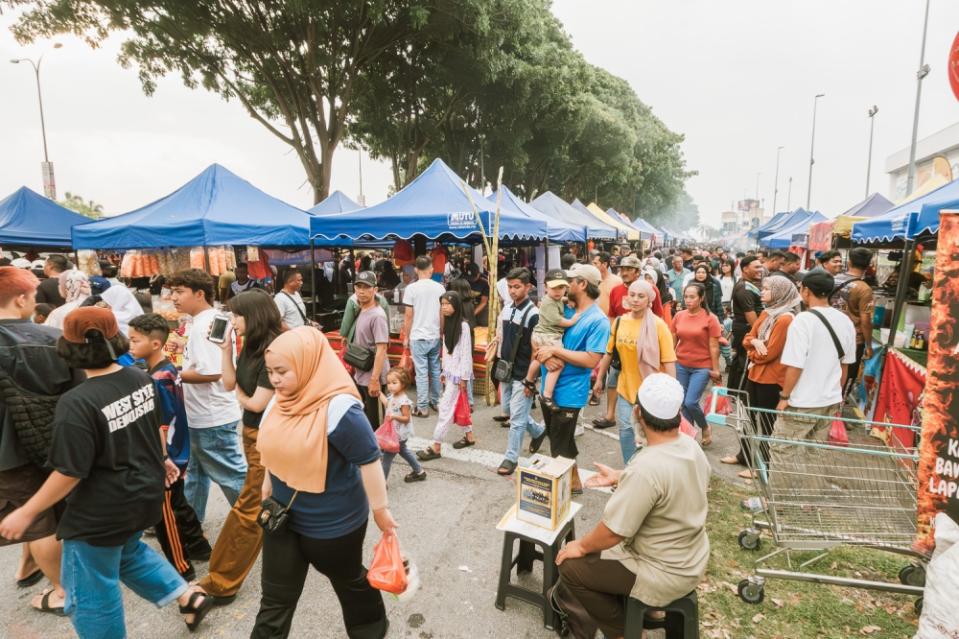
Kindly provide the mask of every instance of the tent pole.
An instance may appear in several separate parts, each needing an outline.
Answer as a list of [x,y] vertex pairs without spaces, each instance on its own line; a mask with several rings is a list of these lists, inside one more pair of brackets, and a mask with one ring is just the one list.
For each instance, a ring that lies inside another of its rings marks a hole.
[[311,266],[310,270],[311,292],[311,318],[315,323],[316,319],[316,282],[315,271],[316,267],[315,244],[315,240],[311,236],[310,241],[310,250]]
[[912,272],[916,242],[912,239],[905,240],[903,260],[900,264],[899,277],[894,303],[889,335],[887,342],[887,347],[892,348],[895,344],[895,338],[899,321],[904,310],[904,305],[908,294],[909,276]]
[[550,245],[548,237],[544,241],[545,254],[544,255],[544,268],[548,273],[549,267],[549,249]]

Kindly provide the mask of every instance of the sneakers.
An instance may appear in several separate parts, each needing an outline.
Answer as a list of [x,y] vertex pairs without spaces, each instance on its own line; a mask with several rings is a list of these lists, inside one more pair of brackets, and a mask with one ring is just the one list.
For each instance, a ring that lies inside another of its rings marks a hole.
[[427,475],[424,469],[418,473],[412,472],[404,476],[404,482],[409,483],[425,481]]
[[427,418],[431,415],[428,410],[421,410],[417,408],[412,411],[412,416],[419,418]]

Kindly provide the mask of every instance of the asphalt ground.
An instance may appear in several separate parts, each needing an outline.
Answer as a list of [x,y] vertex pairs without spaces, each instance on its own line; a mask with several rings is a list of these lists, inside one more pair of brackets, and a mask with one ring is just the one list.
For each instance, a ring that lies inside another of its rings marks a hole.
[[[422,588],[408,601],[400,602],[390,595],[384,595],[391,625],[389,638],[445,639],[474,638],[546,639],[557,634],[544,628],[542,612],[530,604],[507,598],[505,612],[494,607],[502,547],[502,534],[494,528],[516,498],[513,481],[494,473],[506,448],[507,429],[492,420],[499,407],[486,407],[479,397],[473,423],[478,445],[455,452],[450,445],[460,434],[452,427],[441,459],[425,463],[429,478],[424,482],[407,484],[402,481],[409,467],[397,456],[389,479],[390,507],[400,527],[398,531],[403,551],[418,567]],[[249,637],[258,608],[260,593],[260,566],[257,562],[233,605],[212,610],[197,633],[190,634],[172,604],[160,610],[124,588],[127,635],[134,639],[168,639],[172,637],[225,638]],[[20,552],[19,545],[0,549],[0,637],[15,639],[54,639],[75,637],[69,620],[31,610],[30,599],[46,585],[45,581],[30,589],[17,589],[13,578]],[[290,637],[307,638],[346,637],[339,605],[325,577],[311,570],[297,610]],[[587,429],[578,441],[581,468],[590,468],[594,460],[621,468],[621,456],[615,427],[604,431]],[[719,464],[718,459],[737,450],[736,436],[727,428],[714,428],[713,446],[706,450],[716,472],[734,482],[737,468]],[[577,535],[586,534],[599,519],[608,494],[588,488],[576,501],[584,504],[575,522]],[[204,527],[210,540],[215,539],[229,508],[221,493],[213,487]],[[415,420],[413,449],[425,447],[435,422],[435,416]],[[367,532],[365,556],[369,559],[380,534],[371,520]],[[537,588],[542,574],[538,563],[531,575],[523,575],[518,582]],[[585,408],[581,421],[588,423],[604,411],[603,406]],[[206,563],[196,563],[198,574],[205,574]],[[146,538],[156,548],[155,539]]]

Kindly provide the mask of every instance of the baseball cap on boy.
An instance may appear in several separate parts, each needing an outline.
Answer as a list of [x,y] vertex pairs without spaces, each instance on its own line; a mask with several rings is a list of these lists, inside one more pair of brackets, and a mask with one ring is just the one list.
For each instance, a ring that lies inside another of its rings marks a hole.
[[569,283],[565,272],[560,269],[553,269],[546,274],[545,283],[548,288],[553,288],[561,286],[568,286]]

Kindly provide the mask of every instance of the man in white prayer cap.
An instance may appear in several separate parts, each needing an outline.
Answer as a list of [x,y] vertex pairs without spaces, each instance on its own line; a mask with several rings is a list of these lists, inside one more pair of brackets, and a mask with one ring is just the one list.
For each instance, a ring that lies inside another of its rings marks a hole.
[[[704,528],[708,511],[707,492],[711,466],[694,438],[679,433],[680,415],[684,394],[681,384],[668,374],[656,373],[645,378],[638,392],[636,416],[645,433],[648,444],[631,458],[625,469],[618,471],[597,462],[598,474],[586,482],[587,487],[616,486],[615,491],[605,507],[602,519],[586,536],[566,544],[557,557],[561,579],[551,593],[572,636],[578,639],[592,639],[598,627],[608,637],[623,637],[625,627],[625,595],[637,599],[651,608],[662,607],[694,591],[705,573],[709,555],[709,541]],[[677,624],[681,635],[682,620],[666,617],[667,636],[671,636],[672,625]]]

